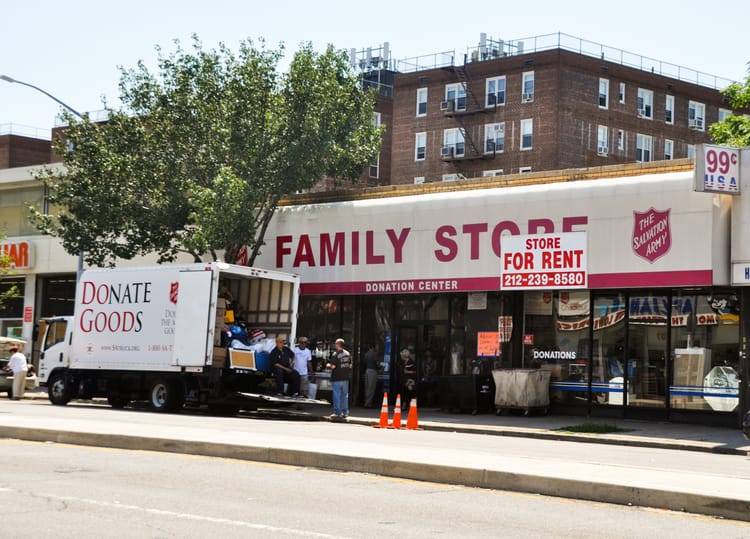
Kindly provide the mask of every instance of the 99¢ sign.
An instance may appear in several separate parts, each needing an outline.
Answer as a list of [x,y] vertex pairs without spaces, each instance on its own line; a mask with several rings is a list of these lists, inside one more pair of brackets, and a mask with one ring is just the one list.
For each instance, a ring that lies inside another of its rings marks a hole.
[[696,154],[695,182],[697,191],[714,192],[728,194],[740,194],[740,149],[704,144],[699,149]]
[[501,290],[565,289],[587,288],[587,232],[571,232],[569,233],[534,235],[504,236],[501,241]]

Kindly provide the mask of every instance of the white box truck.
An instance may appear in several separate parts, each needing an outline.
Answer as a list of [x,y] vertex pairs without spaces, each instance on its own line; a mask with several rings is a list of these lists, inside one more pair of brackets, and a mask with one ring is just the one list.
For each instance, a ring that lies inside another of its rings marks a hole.
[[221,337],[225,316],[224,305],[228,297],[234,306],[234,314],[252,328],[262,330],[268,338],[283,337],[292,343],[296,330],[300,278],[296,275],[220,263],[189,264],[134,268],[92,269],[84,272],[77,287],[74,316],[47,318],[40,359],[38,378],[41,386],[47,386],[50,402],[61,406],[73,399],[107,398],[112,407],[123,407],[132,401],[146,400],[154,411],[177,411],[184,405],[206,405],[225,411],[254,407],[259,402],[283,405],[293,399],[271,396],[275,391],[266,368],[256,368],[253,354],[228,351]]

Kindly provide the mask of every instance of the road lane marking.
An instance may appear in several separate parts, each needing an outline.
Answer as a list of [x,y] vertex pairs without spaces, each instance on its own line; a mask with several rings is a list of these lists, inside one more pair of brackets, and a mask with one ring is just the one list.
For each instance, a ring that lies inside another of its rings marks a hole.
[[165,516],[219,524],[223,524],[246,528],[271,533],[282,533],[299,536],[325,539],[342,537],[328,534],[299,529],[274,526],[264,524],[186,513],[138,506],[70,496],[62,496],[39,493],[39,497],[68,502],[75,502],[109,508],[114,508],[151,514],[158,516]]

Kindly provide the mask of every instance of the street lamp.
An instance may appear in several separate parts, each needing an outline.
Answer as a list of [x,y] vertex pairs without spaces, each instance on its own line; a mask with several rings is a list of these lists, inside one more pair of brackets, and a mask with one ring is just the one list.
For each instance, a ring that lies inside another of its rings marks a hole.
[[[44,90],[32,84],[18,80],[4,74],[0,74],[0,80],[10,83],[19,84],[33,89],[47,96],[56,102],[76,116],[83,120],[85,119],[83,115],[56,97]],[[83,270],[83,264],[84,254],[82,249],[78,255],[76,279],[76,283],[78,284]]]

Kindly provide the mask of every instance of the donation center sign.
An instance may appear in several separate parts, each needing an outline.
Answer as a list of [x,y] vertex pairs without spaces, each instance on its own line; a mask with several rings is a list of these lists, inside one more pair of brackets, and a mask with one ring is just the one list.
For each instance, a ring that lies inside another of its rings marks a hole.
[[555,234],[507,236],[502,239],[501,272],[501,290],[565,289],[588,288],[587,267],[587,232],[571,232]]

